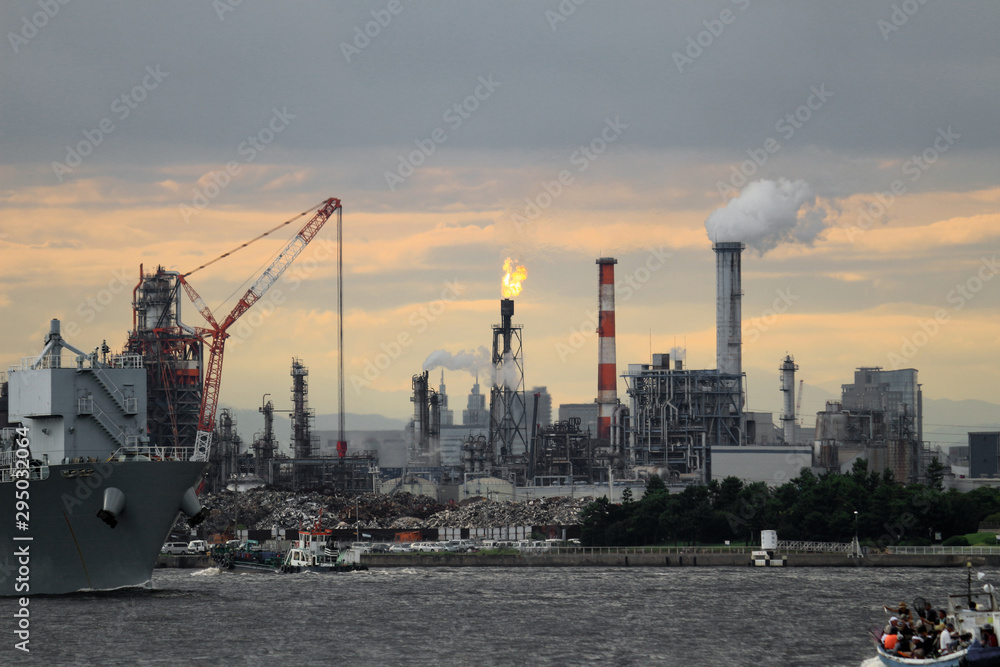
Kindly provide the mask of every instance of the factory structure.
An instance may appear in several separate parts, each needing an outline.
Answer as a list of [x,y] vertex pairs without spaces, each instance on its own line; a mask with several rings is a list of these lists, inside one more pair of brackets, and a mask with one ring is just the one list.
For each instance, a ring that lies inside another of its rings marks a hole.
[[907,482],[918,481],[932,454],[923,448],[922,392],[917,369],[884,370],[879,367],[863,367],[856,370],[853,384],[842,384],[842,401],[828,402],[824,411],[817,414],[814,448],[814,466],[826,470],[841,471],[854,459],[860,457],[868,461],[870,470],[891,470],[896,479]]
[[[557,419],[546,387],[525,388],[523,326],[514,322],[516,289],[499,300],[499,322],[492,325],[487,392],[477,377],[461,410],[450,408],[443,371],[436,389],[426,368],[412,377],[412,420],[403,434],[366,433],[354,438],[315,431],[315,413],[308,400],[308,368],[299,358],[292,358],[290,404],[279,409],[266,393],[259,408],[265,427],[245,443],[236,433],[236,417],[223,409],[215,426],[211,486],[268,484],[291,489],[324,489],[346,493],[407,490],[460,500],[475,495],[506,497],[565,494],[581,486],[614,490],[614,485],[641,484],[650,476],[658,476],[672,486],[704,482],[758,465],[769,469],[780,456],[792,476],[803,466],[819,471],[848,469],[858,457],[868,459],[871,469],[890,468],[899,480],[918,480],[929,459],[922,442],[921,392],[916,369],[858,368],[854,383],[843,385],[842,398],[817,415],[815,436],[801,425],[794,377],[799,368],[791,353],[779,362],[782,409],[777,429],[771,414],[747,411],[746,381],[742,363],[742,242],[716,242],[716,368],[688,368],[682,348],[653,354],[647,363],[627,363],[619,370],[615,339],[620,321],[615,311],[615,257],[597,258],[598,352],[594,403],[560,405]],[[169,448],[192,440],[198,430],[204,369],[204,334],[180,321],[179,274],[161,269],[142,275],[135,290],[133,327],[128,351],[143,356],[150,414],[150,440]],[[275,412],[290,416],[289,447],[282,452],[274,424]],[[618,396],[618,378],[624,379],[625,396]]]
[[[464,418],[462,425],[454,424],[444,391],[443,371],[439,393],[429,387],[428,371],[414,377],[412,435],[407,474],[421,477],[441,487],[458,486],[468,495],[487,493],[510,496],[566,492],[566,486],[626,484],[658,475],[671,486],[706,482],[729,474],[776,483],[796,475],[803,466],[818,471],[849,470],[858,457],[868,460],[871,470],[889,469],[902,481],[918,481],[930,457],[922,442],[921,394],[914,369],[887,371],[877,368],[858,368],[854,383],[843,385],[843,399],[817,415],[815,430],[803,427],[794,379],[799,367],[789,353],[778,364],[782,409],[776,429],[772,413],[747,411],[747,385],[742,363],[742,242],[716,242],[713,246],[716,262],[716,368],[688,368],[682,348],[651,355],[650,363],[628,363],[620,375],[616,357],[615,258],[598,258],[598,348],[596,400],[591,404],[561,404],[557,421],[538,420],[540,392],[524,390],[523,327],[513,323],[515,300],[509,297],[499,301],[500,323],[492,326],[491,386],[488,406],[476,380],[465,415],[489,413],[489,424]],[[457,434],[464,434],[457,463],[454,448]],[[626,397],[617,396],[618,377],[625,381]],[[778,474],[753,476],[754,467]]]

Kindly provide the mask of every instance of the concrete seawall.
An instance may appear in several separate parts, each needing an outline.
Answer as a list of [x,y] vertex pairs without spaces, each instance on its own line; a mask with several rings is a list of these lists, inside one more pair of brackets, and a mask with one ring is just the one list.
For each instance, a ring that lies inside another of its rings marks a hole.
[[[692,553],[578,553],[485,555],[473,554],[362,554],[362,563],[371,568],[416,567],[680,567],[749,566],[750,555],[745,553]],[[794,553],[786,555],[786,567],[963,567],[970,561],[974,567],[1000,567],[1000,555],[924,554],[888,554],[871,555],[858,559],[841,554]],[[157,561],[156,568],[205,568],[215,566],[208,555],[186,556],[172,556],[160,555]]]
[[[452,554],[367,554],[362,555],[362,563],[372,568],[403,567],[584,567],[590,566],[609,567],[670,567],[749,566],[750,555],[741,553],[690,553],[686,554],[632,553],[583,553],[577,554],[464,555]],[[1000,555],[911,555],[905,554],[873,555],[858,559],[841,554],[787,554],[786,567],[963,567],[970,561],[975,567],[1000,566]]]

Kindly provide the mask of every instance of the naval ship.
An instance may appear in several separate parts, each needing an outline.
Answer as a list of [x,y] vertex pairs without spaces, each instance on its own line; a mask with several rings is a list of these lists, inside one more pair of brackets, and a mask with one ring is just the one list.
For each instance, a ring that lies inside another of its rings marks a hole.
[[193,451],[152,446],[148,438],[146,421],[147,373],[140,354],[110,354],[106,346],[84,353],[61,337],[59,321],[53,319],[41,353],[9,369],[5,386],[8,403],[7,427],[0,434],[0,596],[23,596],[105,590],[148,585],[161,547],[181,511],[194,526],[204,515],[193,486],[200,482],[208,463],[189,460]]

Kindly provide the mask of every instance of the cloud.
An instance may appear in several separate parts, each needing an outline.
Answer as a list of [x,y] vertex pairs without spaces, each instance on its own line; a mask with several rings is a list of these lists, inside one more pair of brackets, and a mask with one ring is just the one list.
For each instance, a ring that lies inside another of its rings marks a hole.
[[763,254],[783,243],[800,243],[811,246],[827,226],[827,212],[824,207],[815,205],[816,198],[808,183],[800,179],[793,181],[778,179],[777,181],[761,180],[748,184],[738,196],[710,215],[705,222],[706,231],[713,242],[743,242]]

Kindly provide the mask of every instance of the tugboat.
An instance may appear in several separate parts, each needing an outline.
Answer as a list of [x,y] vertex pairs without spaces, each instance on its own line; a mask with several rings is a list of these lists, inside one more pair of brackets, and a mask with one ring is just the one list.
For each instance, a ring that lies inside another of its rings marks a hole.
[[323,529],[319,520],[312,529],[299,529],[299,538],[285,555],[279,569],[284,573],[313,572],[345,572],[367,570],[367,566],[361,564],[359,551],[355,549],[338,550],[330,529]]

